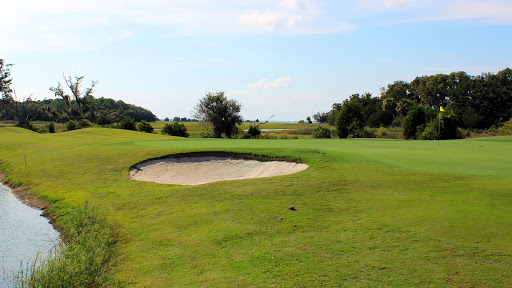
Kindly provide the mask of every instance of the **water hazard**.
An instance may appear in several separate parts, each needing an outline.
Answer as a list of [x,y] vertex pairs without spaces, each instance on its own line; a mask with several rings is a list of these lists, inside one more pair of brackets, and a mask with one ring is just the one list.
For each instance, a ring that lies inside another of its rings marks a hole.
[[21,264],[26,265],[29,261],[33,261],[38,257],[46,257],[50,249],[58,240],[59,234],[48,221],[47,219],[41,216],[42,211],[26,206],[15,197],[8,188],[0,183],[0,287],[11,287],[13,284],[13,273],[19,270]]

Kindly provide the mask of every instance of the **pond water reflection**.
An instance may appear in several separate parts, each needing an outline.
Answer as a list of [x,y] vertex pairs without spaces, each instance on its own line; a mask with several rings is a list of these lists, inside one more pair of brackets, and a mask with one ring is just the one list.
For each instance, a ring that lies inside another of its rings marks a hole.
[[29,261],[33,261],[38,257],[46,257],[50,249],[59,240],[59,234],[48,221],[49,220],[41,216],[42,211],[25,205],[16,198],[6,186],[0,184],[0,287],[8,287],[13,285],[13,274],[20,269],[21,262],[24,266]]

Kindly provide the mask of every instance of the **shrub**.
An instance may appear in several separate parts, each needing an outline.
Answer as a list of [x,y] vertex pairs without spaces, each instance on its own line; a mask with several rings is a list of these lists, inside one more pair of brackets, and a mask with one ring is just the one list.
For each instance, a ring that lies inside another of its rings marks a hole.
[[210,133],[203,131],[202,130],[199,134],[199,137],[202,138],[213,138],[213,135]]
[[506,122],[499,128],[498,129],[498,134],[501,135],[512,135],[512,119],[510,119],[510,120]]
[[143,120],[137,124],[137,130],[141,132],[152,133],[154,129],[153,128],[149,122]]
[[381,126],[380,126],[377,131],[376,133],[376,137],[379,138],[385,138],[388,134],[388,133],[385,127]]
[[136,130],[136,123],[134,119],[129,117],[125,117],[122,121],[119,122],[119,127],[120,129],[131,130]]
[[347,138],[349,135],[353,137],[360,137],[359,135],[363,133],[364,127],[364,117],[362,112],[362,108],[360,104],[346,101],[343,104],[336,120],[336,127],[337,135],[341,138]]
[[458,139],[462,139],[466,138],[471,137],[471,131],[469,130],[458,127],[457,130],[457,137]]
[[[363,127],[361,130],[360,128],[354,129],[353,127],[349,126],[350,129],[351,127],[353,132],[347,137],[354,138],[375,138],[375,133],[374,133],[367,127]],[[357,125],[359,124],[355,121],[354,120],[353,125]]]
[[409,139],[416,139],[417,133],[417,127],[425,124],[425,112],[423,107],[419,106],[417,106],[410,110],[403,122],[403,134],[404,138]]
[[421,132],[419,130],[415,138],[417,139],[426,140],[434,140],[438,139],[438,128],[437,121],[433,120],[429,122]]
[[166,124],[165,124],[162,130],[162,134],[167,134],[173,136],[185,137],[189,137],[189,135],[185,126],[183,123],[173,122],[174,123]]
[[79,129],[83,128],[86,128],[92,126],[92,124],[89,120],[85,119],[82,119],[78,121],[78,127]]
[[312,133],[313,138],[331,138],[331,129],[327,128],[329,127],[323,126],[321,125],[314,129],[313,134]]
[[432,120],[427,124],[422,132],[418,131],[417,139],[427,140],[450,139],[454,139],[461,138],[457,130],[457,121],[456,116],[452,114],[444,115],[439,113],[438,117]]
[[48,132],[51,133],[55,133],[55,126],[54,122],[52,122],[48,124]]
[[252,137],[256,137],[261,134],[261,130],[257,127],[255,126],[251,126],[248,130],[248,134]]
[[71,120],[67,122],[65,126],[66,126],[66,130],[69,131],[70,131],[74,130],[79,129],[79,125],[77,121],[73,120]]

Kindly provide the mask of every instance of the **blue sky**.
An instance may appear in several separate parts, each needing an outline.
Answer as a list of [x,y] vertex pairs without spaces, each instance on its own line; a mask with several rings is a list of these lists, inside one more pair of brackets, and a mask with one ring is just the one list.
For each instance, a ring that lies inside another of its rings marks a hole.
[[512,65],[512,0],[477,0],[360,0],[344,1],[310,0],[223,0],[130,0],[48,1],[18,0],[2,4],[0,57],[13,64],[12,75],[18,97],[54,98],[49,88],[63,81],[62,75],[85,75],[86,86],[93,80],[98,80],[94,95],[121,100],[150,109],[159,117],[189,117],[193,106],[208,92],[224,91],[228,97],[239,100],[244,106],[242,113],[245,119],[267,119],[297,121],[320,111],[328,111],[332,103],[340,102],[355,93],[371,92],[378,97],[380,88],[396,80],[412,81],[416,76],[465,71],[472,75],[488,72],[497,72]]

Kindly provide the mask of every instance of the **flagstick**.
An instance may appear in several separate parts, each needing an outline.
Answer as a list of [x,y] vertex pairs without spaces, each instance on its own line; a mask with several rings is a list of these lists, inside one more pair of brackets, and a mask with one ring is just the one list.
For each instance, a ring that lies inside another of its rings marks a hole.
[[438,134],[438,146],[439,148],[440,134],[440,122],[441,112],[439,112],[439,118],[438,116],[439,120],[438,123],[439,121]]

